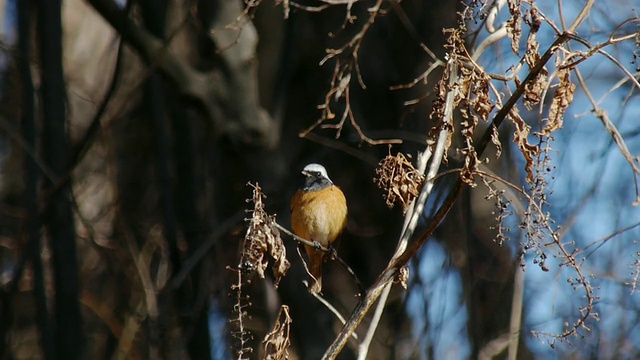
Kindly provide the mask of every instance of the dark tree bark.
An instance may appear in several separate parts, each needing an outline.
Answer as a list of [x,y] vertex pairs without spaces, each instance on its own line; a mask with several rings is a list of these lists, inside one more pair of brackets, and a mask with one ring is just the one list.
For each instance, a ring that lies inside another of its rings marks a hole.
[[[193,256],[202,245],[207,228],[203,217],[198,208],[199,193],[205,193],[204,171],[196,171],[196,165],[202,165],[202,157],[195,145],[198,140],[194,134],[194,130],[197,120],[181,106],[180,101],[169,101],[172,130],[175,139],[174,152],[176,175],[175,193],[176,209],[176,217],[182,234],[188,246],[186,258]],[[183,286],[183,294],[189,296],[183,303],[180,310],[184,315],[185,332],[188,342],[188,350],[192,359],[210,357],[208,317],[207,307],[209,303],[208,278],[207,272],[211,270],[210,259],[206,258],[192,269],[189,283]]]
[[[34,283],[34,294],[42,349],[42,353],[46,359],[54,359],[56,354],[54,339],[54,333],[47,305],[47,295],[45,290],[43,266],[42,262],[40,241],[41,217],[38,213],[38,188],[40,177],[40,171],[34,159],[30,156],[25,156],[23,160],[23,171],[25,182],[25,188],[23,196],[23,205],[26,210],[27,216],[22,226],[22,232],[26,241],[27,255],[21,263],[21,267],[17,272],[14,287],[14,292],[17,287],[17,283],[26,262],[30,263],[33,269]],[[21,123],[21,129],[26,142],[32,149],[36,149],[37,139],[35,107],[34,90],[30,64],[32,57],[31,47],[32,43],[31,24],[35,15],[32,1],[27,0],[18,2],[18,46],[20,53],[18,59],[19,65],[22,112]]]
[[[70,197],[70,189],[67,183],[59,185],[47,180],[44,190],[48,195],[43,217],[52,251],[52,263],[55,293],[54,304],[56,359],[81,359],[84,340],[79,302],[78,262],[76,251],[76,242]],[[40,53],[42,67],[41,88],[43,132],[42,148],[43,158],[53,173],[60,177],[69,170],[69,144],[66,118],[66,93],[62,62],[62,42],[61,1],[38,1],[38,22]]]

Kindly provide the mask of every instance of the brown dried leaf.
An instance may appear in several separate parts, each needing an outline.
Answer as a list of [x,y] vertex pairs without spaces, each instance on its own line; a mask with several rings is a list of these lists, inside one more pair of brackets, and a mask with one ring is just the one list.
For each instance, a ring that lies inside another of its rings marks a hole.
[[481,119],[485,122],[487,122],[490,114],[494,107],[490,97],[489,76],[476,68],[472,70],[464,68],[460,68],[460,75],[461,79],[457,82],[460,84],[459,94],[467,94],[465,100],[461,101],[465,106],[460,109],[466,113],[464,117],[468,119],[472,118],[474,127],[478,125],[478,120]]
[[290,264],[286,257],[286,248],[280,236],[279,232],[276,227],[272,225],[275,221],[275,217],[272,216],[270,224],[271,224],[270,228],[272,232],[276,234],[275,238],[276,240],[270,247],[270,255],[273,260],[272,269],[274,277],[275,277],[274,286],[276,289],[278,287],[281,280],[286,274],[289,268],[290,268]]
[[523,155],[526,161],[525,168],[527,174],[526,181],[533,184],[534,174],[533,176],[534,159],[539,153],[539,147],[529,144],[527,139],[531,129],[529,125],[528,126],[516,110],[518,109],[514,107],[510,112],[509,119],[515,124],[516,128],[514,135],[514,142],[517,143],[519,149]]
[[558,72],[559,86],[554,94],[549,113],[549,118],[545,127],[540,134],[546,136],[563,127],[563,116],[568,106],[572,103],[576,86],[571,82],[569,69],[563,69]]
[[474,179],[474,175],[477,171],[478,167],[478,161],[477,154],[474,148],[472,147],[470,148],[460,149],[460,151],[464,157],[464,165],[460,173],[461,179],[464,183],[472,187],[476,186]]
[[525,86],[525,91],[523,95],[523,104],[526,109],[530,110],[537,104],[542,100],[542,95],[546,88],[546,77],[542,74],[538,74],[534,80],[529,82]]
[[537,8],[535,3],[531,2],[529,4],[530,8],[529,12],[529,16],[524,18],[524,22],[530,26],[530,31],[533,33],[537,33],[541,27],[543,19],[540,12]]
[[433,102],[432,109],[430,116],[431,119],[435,119],[440,121],[444,118],[444,114],[445,100],[447,92],[447,88],[446,83],[447,83],[449,74],[445,71],[442,77],[438,82],[435,87],[436,91],[436,98]]
[[[529,110],[542,100],[542,95],[547,87],[548,70],[544,67],[532,82],[527,83],[525,87],[524,100],[524,106]],[[525,61],[530,68],[533,68],[541,58],[539,51],[539,43],[536,38],[536,33],[532,31],[527,39],[527,49],[525,55]]]
[[254,209],[250,211],[252,215],[249,220],[249,225],[245,237],[243,252],[243,258],[240,265],[243,271],[257,271],[259,278],[264,278],[266,269],[270,259],[264,255],[268,254],[273,261],[272,269],[274,274],[275,279],[274,286],[277,287],[281,279],[286,273],[290,265],[286,257],[286,249],[278,231],[274,224],[275,220],[275,216],[268,216],[264,209],[263,195],[258,184],[254,185],[248,184],[253,187],[253,197],[247,201],[254,203]]
[[289,358],[288,349],[290,346],[290,326],[292,322],[289,312],[289,307],[282,304],[276,320],[270,333],[268,333],[263,341],[264,347],[264,352],[263,359],[270,360],[276,360],[287,359]]
[[[434,100],[430,117],[436,123],[429,132],[427,142],[433,152],[438,137],[442,130],[446,130],[447,137],[445,144],[445,150],[442,161],[446,165],[448,161],[448,152],[451,147],[454,132],[452,123],[444,122],[445,114],[446,100],[447,96],[450,92],[455,91],[456,95],[453,100],[452,108],[458,108],[462,101],[466,101],[466,94],[468,94],[471,88],[469,74],[475,72],[463,66],[457,66],[460,72],[452,74],[450,70],[454,67],[446,66],[441,78],[436,86],[436,100]],[[462,22],[457,28],[449,29],[444,29],[444,34],[448,36],[445,46],[451,61],[462,62],[468,62],[468,53],[465,47],[466,26]],[[449,86],[451,76],[456,78],[455,85]]]
[[[455,76],[449,73],[449,67],[445,67],[444,73],[436,86],[436,98],[433,102],[430,118],[435,120],[435,125],[429,130],[427,143],[431,149],[431,152],[435,150],[436,141],[433,139],[437,139],[443,127],[452,127],[449,123],[444,123],[445,111],[445,105],[447,93],[453,90],[448,88],[449,76]],[[447,138],[445,142],[445,150],[443,156],[443,162],[447,165],[448,157],[448,150],[451,146],[453,133],[452,129],[448,129],[447,134]],[[452,37],[458,37],[457,32],[451,30],[450,42]],[[457,103],[453,105],[456,106],[460,99],[456,99]]]
[[488,121],[489,114],[490,114],[494,107],[494,105],[491,101],[489,94],[489,90],[488,79],[484,78],[478,79],[474,84],[474,89],[473,93],[475,96],[472,103],[473,109],[476,115],[485,122]]
[[479,162],[473,143],[473,136],[478,126],[480,120],[487,122],[490,114],[494,107],[489,94],[489,77],[477,68],[471,69],[461,68],[460,71],[461,78],[458,83],[460,84],[460,93],[466,94],[466,97],[461,103],[459,110],[464,120],[460,122],[462,139],[464,144],[458,151],[464,156],[464,166],[461,172],[461,177],[462,181],[471,186],[476,186],[474,178]]
[[508,0],[509,10],[511,14],[511,18],[507,20],[506,24],[507,28],[507,34],[511,41],[511,48],[514,54],[519,55],[519,43],[522,33],[522,16],[520,6],[521,0]]
[[497,127],[493,126],[491,126],[492,130],[491,138],[491,142],[496,146],[496,158],[500,158],[502,151],[502,146],[499,137],[499,133]]
[[377,177],[373,179],[378,187],[387,192],[382,196],[385,198],[387,206],[392,209],[396,202],[402,203],[403,209],[403,213],[406,213],[408,207],[412,200],[419,195],[425,180],[425,178],[406,158],[402,153],[397,153],[396,156],[387,155],[378,165],[376,172]]

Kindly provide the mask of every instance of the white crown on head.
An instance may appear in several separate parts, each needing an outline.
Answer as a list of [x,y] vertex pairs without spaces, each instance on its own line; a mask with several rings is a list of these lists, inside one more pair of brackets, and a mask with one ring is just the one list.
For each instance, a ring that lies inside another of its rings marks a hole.
[[303,172],[313,172],[318,173],[323,177],[330,181],[331,181],[324,166],[321,165],[316,163],[313,163],[306,165],[303,170]]

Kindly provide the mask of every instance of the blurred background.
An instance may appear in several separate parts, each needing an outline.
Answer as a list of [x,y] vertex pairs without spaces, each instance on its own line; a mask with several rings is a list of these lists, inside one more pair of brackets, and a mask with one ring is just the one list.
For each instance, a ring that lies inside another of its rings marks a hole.
[[[238,265],[252,189],[246,183],[259,183],[266,195],[265,210],[289,228],[289,202],[298,185],[301,168],[311,162],[320,162],[348,197],[349,221],[337,249],[366,288],[374,282],[393,254],[403,222],[401,208],[388,209],[373,180],[377,163],[389,153],[401,152],[415,156],[426,147],[434,88],[442,73],[423,46],[444,62],[445,29],[458,26],[464,5],[454,0],[256,2],[196,0],[57,0],[0,0],[0,189],[0,357],[4,359],[237,358],[232,328],[234,267]],[[608,41],[612,33],[628,39],[606,46],[607,56],[601,53],[579,64],[582,78],[565,119],[563,128],[544,140],[551,147],[540,171],[545,180],[543,213],[548,213],[554,230],[577,258],[597,297],[586,329],[564,341],[531,331],[560,334],[578,319],[586,302],[584,291],[567,281],[577,276],[553,245],[518,257],[528,240],[521,224],[527,219],[528,200],[517,189],[531,190],[525,181],[524,160],[513,142],[514,125],[506,123],[499,129],[503,155],[496,160],[494,147],[481,169],[509,181],[515,188],[497,183],[507,209],[500,213],[486,186],[468,187],[434,235],[411,262],[408,290],[394,286],[369,351],[368,359],[429,359],[506,358],[510,335],[518,337],[517,359],[626,359],[640,357],[640,296],[635,289],[640,271],[640,212],[636,206],[640,143],[638,87],[622,69],[638,80],[637,0],[611,0],[594,4],[576,33],[593,45]],[[304,272],[293,240],[285,238],[292,268],[276,290],[268,280],[252,279],[246,327],[253,335],[250,358],[261,358],[262,341],[275,320],[280,304],[290,305],[292,317],[290,359],[319,359],[342,326],[332,313],[306,291]],[[328,49],[338,49],[358,35],[378,4],[381,9],[361,39],[348,96],[354,123],[348,117],[340,130],[319,125],[304,137],[298,135],[318,122],[328,98],[336,118],[322,124],[338,124],[346,102],[329,95],[337,64],[347,64],[353,48],[319,66]],[[541,54],[554,42],[557,32],[576,18],[587,1],[537,3],[545,18],[538,34]],[[325,263],[324,296],[346,317],[357,304],[357,287],[340,265]],[[469,49],[476,49],[491,33],[485,26],[493,5],[498,7],[496,25],[511,18],[504,1],[473,3],[473,16],[466,19]],[[520,61],[506,36],[486,48],[475,60],[490,73],[509,75]],[[458,176],[455,170],[439,178],[418,228],[424,227]],[[538,108],[520,111],[535,132],[542,130],[553,88]],[[454,138],[445,170],[462,167]],[[362,137],[401,140],[401,146],[373,145]],[[357,346],[351,341],[339,358],[357,358]],[[506,214],[501,230],[508,239],[499,246],[497,215]],[[512,81],[495,85],[507,97],[515,88]],[[522,317],[515,332],[509,327],[521,308]],[[626,158],[614,138],[622,139],[631,157]],[[574,41],[572,51],[588,51],[586,45]],[[604,124],[596,109],[605,111],[611,122]],[[522,81],[529,68],[514,70]],[[539,265],[541,253],[548,271]],[[358,332],[369,327],[367,317]]]

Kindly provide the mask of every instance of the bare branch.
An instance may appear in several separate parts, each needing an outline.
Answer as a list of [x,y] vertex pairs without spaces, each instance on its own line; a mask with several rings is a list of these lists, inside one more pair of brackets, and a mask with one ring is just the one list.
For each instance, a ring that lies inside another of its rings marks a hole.
[[590,12],[592,7],[595,2],[595,0],[588,0],[586,4],[582,8],[580,12],[574,21],[568,29],[567,32],[571,33],[575,33],[578,27],[584,20],[588,15]]

